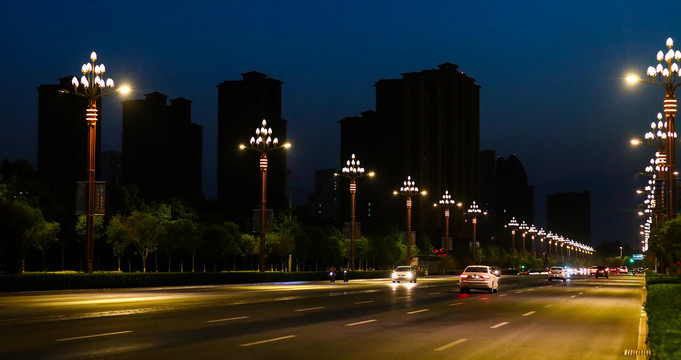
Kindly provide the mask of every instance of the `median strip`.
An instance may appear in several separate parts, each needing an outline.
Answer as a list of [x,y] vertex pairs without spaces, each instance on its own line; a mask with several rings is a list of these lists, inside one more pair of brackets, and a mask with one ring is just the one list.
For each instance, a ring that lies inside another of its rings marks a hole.
[[510,323],[508,322],[502,322],[500,323],[490,327],[491,329],[495,329],[506,325]]
[[466,339],[462,338],[445,345],[442,346],[435,349],[433,350],[436,351],[442,351],[454,346],[462,343],[468,340],[469,339]]
[[130,333],[132,333],[132,331],[118,331],[120,332],[115,332],[98,334],[90,335],[75,337],[58,339],[55,341],[68,341],[84,339],[100,337],[116,335]]
[[372,320],[368,320],[354,323],[346,324],[344,325],[348,327],[365,324],[375,322],[378,320],[374,319],[370,319]]
[[285,336],[276,338],[259,341],[250,343],[242,344],[239,346],[245,347],[262,344],[272,342],[289,339],[292,338],[296,337],[298,335],[289,335]]

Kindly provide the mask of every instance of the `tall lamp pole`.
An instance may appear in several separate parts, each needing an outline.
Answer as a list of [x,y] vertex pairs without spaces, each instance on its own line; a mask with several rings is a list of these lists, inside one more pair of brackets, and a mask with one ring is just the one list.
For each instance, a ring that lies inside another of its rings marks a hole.
[[355,271],[355,236],[356,230],[355,219],[356,187],[356,179],[365,176],[373,177],[376,173],[372,172],[365,174],[365,169],[360,166],[360,161],[355,159],[355,154],[351,154],[351,159],[346,161],[346,166],[342,168],[341,174],[336,173],[335,176],[342,176],[350,179],[351,207],[351,228],[350,232],[351,244],[351,257],[350,262],[351,264],[350,269]]
[[103,74],[107,71],[103,63],[96,66],[97,54],[93,51],[90,56],[90,62],[82,65],[81,71],[83,74],[80,80],[74,76],[72,80],[73,91],[63,90],[60,92],[86,97],[88,104],[86,111],[86,120],[88,128],[88,159],[87,182],[88,186],[87,197],[86,224],[86,250],[87,270],[88,274],[93,272],[94,246],[94,223],[95,201],[95,169],[96,129],[98,118],[97,100],[101,97],[115,93],[119,91],[126,93],[130,90],[127,86],[114,90],[114,81],[110,78],[104,80]]
[[515,254],[516,252],[515,240],[516,230],[520,225],[515,218],[516,217],[512,217],[512,218],[506,226],[511,228],[512,241],[511,250],[511,254]]
[[448,191],[445,191],[445,194],[442,195],[442,199],[437,203],[432,204],[435,207],[440,207],[444,208],[445,222],[445,254],[449,254],[449,251],[453,249],[453,245],[449,237],[449,228],[450,208],[456,206],[460,206],[463,204],[459,203],[457,204],[455,200],[451,196]]
[[477,263],[477,218],[482,212],[474,200],[473,202],[469,207],[467,213],[472,216],[473,230],[473,260],[476,265]]
[[679,66],[681,59],[681,51],[672,49],[673,45],[673,41],[671,37],[666,40],[666,45],[668,49],[666,53],[661,50],[657,53],[657,66],[648,66],[647,73],[649,80],[644,80],[637,76],[627,76],[627,81],[632,82],[643,82],[659,86],[665,89],[664,109],[666,121],[667,139],[665,149],[667,167],[666,180],[667,189],[665,201],[665,206],[667,210],[667,216],[670,220],[674,218],[676,213],[676,190],[675,141],[676,137],[675,126],[675,114],[677,110],[677,101],[675,98],[675,91],[681,84],[681,74],[679,74]]
[[259,271],[264,273],[265,269],[266,220],[266,188],[267,180],[268,158],[267,156],[268,152],[279,148],[283,148],[287,149],[291,147],[291,144],[287,142],[280,146],[277,138],[272,138],[272,127],[268,128],[266,120],[263,118],[261,126],[255,130],[256,137],[251,137],[249,147],[242,144],[238,146],[242,150],[249,148],[260,152],[260,159],[259,163],[261,174],[261,197],[260,232],[259,255]]
[[411,248],[413,240],[411,234],[411,219],[412,197],[420,194],[425,196],[428,192],[424,190],[420,192],[414,181],[408,176],[406,181],[404,181],[402,186],[399,191],[393,191],[393,195],[401,195],[406,196],[407,218],[407,261],[410,265],[412,259]]
[[526,252],[525,242],[527,231],[528,233],[529,228],[528,224],[524,221],[523,220],[518,229],[522,231],[522,253],[525,254]]

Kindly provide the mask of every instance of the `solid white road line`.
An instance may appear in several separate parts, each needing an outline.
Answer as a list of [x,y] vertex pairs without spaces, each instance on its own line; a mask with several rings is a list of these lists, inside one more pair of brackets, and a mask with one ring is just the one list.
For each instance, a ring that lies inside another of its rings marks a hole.
[[117,335],[121,334],[132,333],[132,331],[118,331],[120,332],[116,332],[97,334],[89,335],[76,337],[68,338],[57,339],[56,341],[67,341],[85,339],[91,338],[108,336]]
[[308,308],[298,309],[294,311],[296,312],[303,312],[308,311],[317,310],[325,308],[326,307],[321,306],[320,307],[316,307]]
[[419,310],[418,310],[407,312],[407,314],[414,314],[418,313],[425,312],[429,311],[431,309],[421,309]]
[[462,338],[445,345],[442,346],[435,349],[433,350],[436,351],[442,351],[454,346],[462,343],[468,340],[469,339],[464,339]]
[[522,315],[524,317],[531,315],[537,312],[535,311],[532,311],[528,312]]
[[207,323],[211,323],[228,321],[232,321],[236,320],[247,319],[251,317],[249,316],[238,316],[240,317],[236,317],[220,319],[210,320],[206,321]]
[[510,323],[508,322],[502,322],[500,323],[490,327],[491,329],[495,329],[506,325]]
[[371,300],[367,300],[369,301],[360,301],[353,303],[357,305],[362,304],[372,303],[375,301]]
[[354,323],[346,324],[344,325],[348,327],[365,324],[375,322],[378,320],[374,319],[370,319],[372,320],[368,320]]
[[272,342],[288,339],[296,337],[298,335],[290,335],[286,336],[280,337],[255,342],[243,344],[240,344],[240,346],[245,347],[262,344]]

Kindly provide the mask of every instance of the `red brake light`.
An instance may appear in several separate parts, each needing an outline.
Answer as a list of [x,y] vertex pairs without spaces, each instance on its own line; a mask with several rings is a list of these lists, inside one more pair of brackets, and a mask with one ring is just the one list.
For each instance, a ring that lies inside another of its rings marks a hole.
[[465,279],[469,277],[469,275],[467,274],[461,274],[460,277],[461,279]]

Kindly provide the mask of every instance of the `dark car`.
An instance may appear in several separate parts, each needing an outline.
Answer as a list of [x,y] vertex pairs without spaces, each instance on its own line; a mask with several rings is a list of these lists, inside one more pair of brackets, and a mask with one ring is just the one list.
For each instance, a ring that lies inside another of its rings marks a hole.
[[595,278],[603,277],[608,278],[610,269],[608,267],[604,266],[596,266],[596,268],[594,274]]

